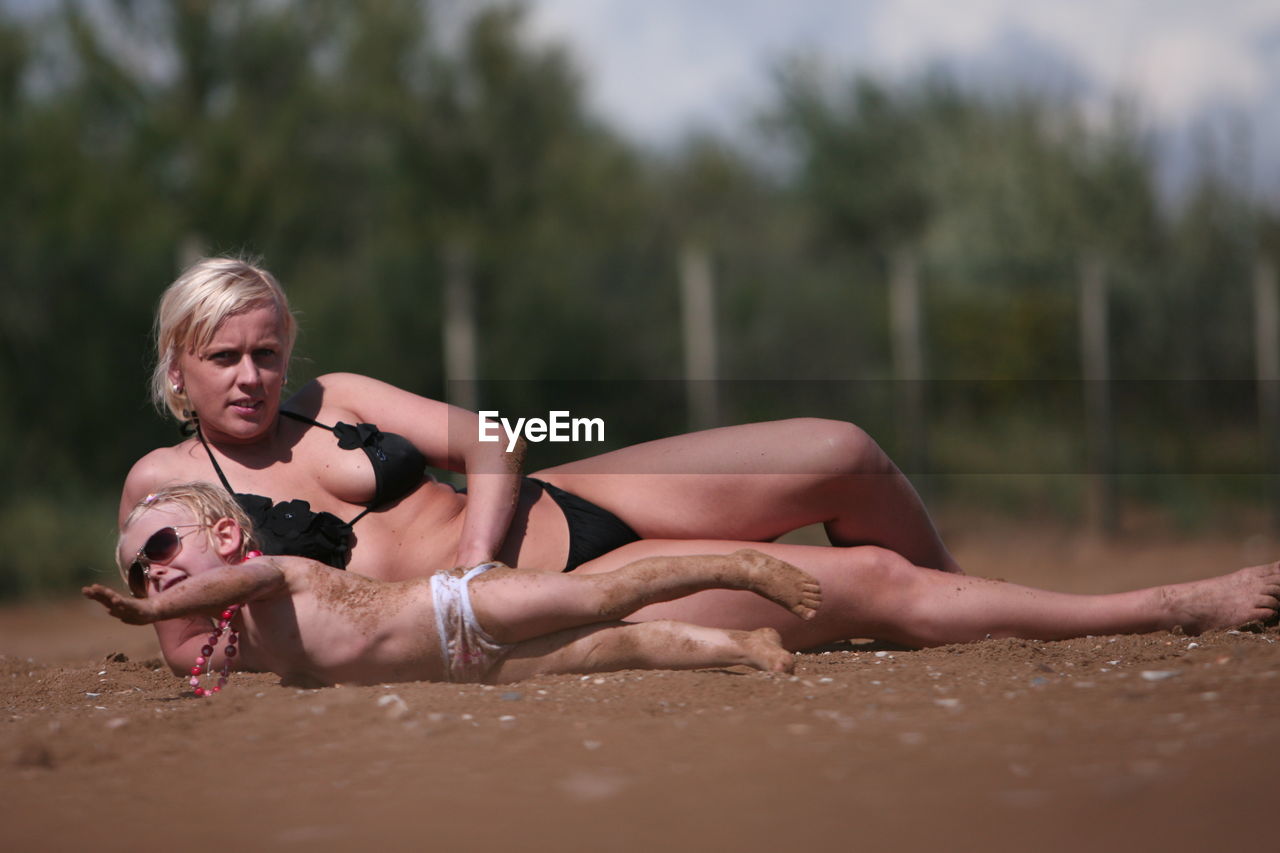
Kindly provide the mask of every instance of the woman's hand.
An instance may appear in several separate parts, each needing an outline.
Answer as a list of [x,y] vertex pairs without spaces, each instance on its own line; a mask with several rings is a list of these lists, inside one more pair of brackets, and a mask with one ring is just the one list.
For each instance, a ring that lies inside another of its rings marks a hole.
[[374,424],[382,431],[397,433],[408,439],[423,453],[431,466],[467,474],[466,514],[454,563],[469,566],[489,561],[500,553],[518,502],[525,445],[523,439],[509,453],[503,442],[480,442],[477,415],[446,403],[424,398],[379,381],[352,374],[328,374],[315,381],[325,403],[350,411],[359,421]]

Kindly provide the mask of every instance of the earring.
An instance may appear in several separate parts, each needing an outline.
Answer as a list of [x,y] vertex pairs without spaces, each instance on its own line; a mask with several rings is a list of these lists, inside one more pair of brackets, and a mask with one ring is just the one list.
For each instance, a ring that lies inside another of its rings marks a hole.
[[172,384],[172,390],[174,394],[183,394],[183,386],[177,383]]

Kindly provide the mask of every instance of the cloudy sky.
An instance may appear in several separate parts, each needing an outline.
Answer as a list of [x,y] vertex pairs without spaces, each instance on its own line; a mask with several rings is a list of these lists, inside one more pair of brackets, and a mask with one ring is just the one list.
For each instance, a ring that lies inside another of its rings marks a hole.
[[692,125],[728,129],[768,97],[771,71],[782,57],[805,53],[841,70],[858,69],[891,77],[910,74],[942,62],[967,79],[1009,85],[1012,81],[1077,94],[1084,109],[1101,116],[1117,94],[1134,100],[1147,124],[1185,147],[1189,128],[1198,127],[1229,136],[1250,150],[1252,183],[1273,199],[1280,188],[1280,3],[1275,0],[778,0],[529,0],[531,28],[536,36],[568,43],[588,79],[589,93],[597,108],[625,129],[657,145],[675,138]]

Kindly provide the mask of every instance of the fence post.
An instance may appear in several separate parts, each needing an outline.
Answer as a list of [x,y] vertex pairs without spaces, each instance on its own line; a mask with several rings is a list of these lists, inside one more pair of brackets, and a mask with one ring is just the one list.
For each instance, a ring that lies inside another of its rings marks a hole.
[[1267,476],[1267,497],[1270,505],[1272,533],[1280,532],[1280,294],[1277,289],[1277,273],[1274,265],[1268,259],[1258,258],[1254,266],[1255,341],[1258,412],[1263,457]]
[[444,364],[447,401],[462,408],[473,411],[478,409],[476,339],[473,287],[471,277],[469,252],[463,245],[455,243],[446,250],[444,258]]
[[1095,535],[1106,538],[1116,531],[1116,498],[1115,494],[1110,376],[1106,271],[1103,261],[1094,255],[1082,259],[1080,271],[1081,301],[1080,313],[1082,366],[1083,370],[1087,481],[1086,512],[1089,529]]
[[718,368],[717,361],[718,344],[715,317],[714,280],[710,255],[704,245],[690,241],[683,245],[679,262],[680,276],[686,399],[690,430],[706,429],[719,424]]
[[909,474],[921,476],[927,473],[928,460],[925,415],[923,330],[918,262],[914,251],[901,247],[890,254],[889,304],[891,345],[899,425],[903,439],[902,461]]

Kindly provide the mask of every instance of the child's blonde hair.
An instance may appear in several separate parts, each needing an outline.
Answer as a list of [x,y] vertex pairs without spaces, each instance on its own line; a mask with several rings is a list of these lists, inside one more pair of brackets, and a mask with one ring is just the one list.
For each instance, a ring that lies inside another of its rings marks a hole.
[[[187,511],[197,522],[210,528],[223,518],[231,518],[239,525],[242,535],[239,558],[243,559],[246,553],[255,547],[255,534],[252,523],[238,502],[224,488],[204,481],[194,481],[169,485],[145,497],[134,506],[122,525],[116,548],[117,567],[123,579],[128,583],[128,566],[122,558],[119,547],[125,534],[143,514],[160,506],[171,504],[176,505]],[[212,540],[212,533],[207,528],[204,534]]]

